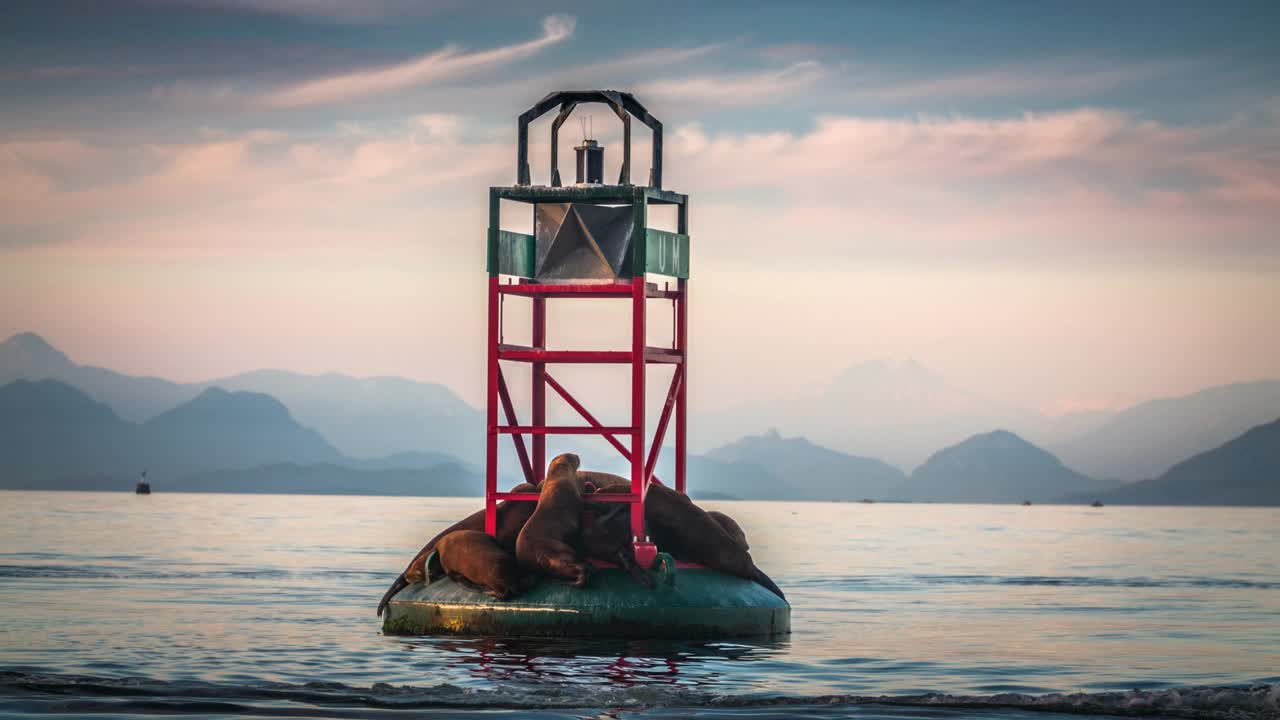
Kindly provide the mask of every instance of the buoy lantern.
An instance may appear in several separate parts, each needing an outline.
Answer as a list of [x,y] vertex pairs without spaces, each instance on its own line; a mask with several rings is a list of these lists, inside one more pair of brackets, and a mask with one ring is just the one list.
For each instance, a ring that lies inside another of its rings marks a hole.
[[[598,564],[588,586],[579,589],[547,579],[512,599],[500,600],[468,590],[447,578],[405,586],[387,604],[383,631],[395,633],[506,636],[551,636],[712,638],[775,635],[790,632],[790,606],[777,594],[752,581],[674,559],[652,541],[646,528],[645,503],[650,487],[663,484],[654,471],[669,426],[674,423],[674,491],[686,491],[689,237],[687,196],[662,188],[662,125],[629,93],[608,90],[552,92],[519,117],[516,185],[489,188],[485,532],[496,535],[498,502],[537,502],[537,492],[501,492],[497,489],[499,436],[510,435],[526,482],[536,486],[546,477],[548,435],[599,435],[629,463],[629,491],[584,495],[588,509],[599,503],[626,503],[635,563],[651,575],[653,588],[639,584],[620,567]],[[621,351],[550,350],[545,342],[549,299],[559,301],[606,300],[631,302],[630,347]],[[562,185],[556,156],[559,130],[578,104],[606,104],[623,123],[623,151],[617,184],[604,184],[604,147],[589,137],[577,148],[576,184]],[[630,367],[630,420],[626,426],[604,426],[547,368],[552,364],[618,363]],[[528,160],[528,124],[557,107],[559,111],[551,127],[549,185],[532,185]],[[509,294],[532,299],[531,345],[523,346],[502,342],[503,298]],[[670,365],[674,369],[653,439],[647,442],[645,409],[646,371],[649,365]],[[652,131],[652,159],[648,185],[630,183],[631,118],[644,123]],[[512,401],[502,361],[529,364],[532,384],[530,422],[521,424]],[[646,314],[649,301],[670,302],[674,320],[669,348],[646,344]],[[501,209],[503,200],[532,206],[533,235],[503,229]],[[548,387],[583,417],[584,425],[547,425],[546,409]],[[675,232],[648,227],[648,209],[656,205],[676,206]],[[662,287],[647,281],[648,274],[670,278]]]

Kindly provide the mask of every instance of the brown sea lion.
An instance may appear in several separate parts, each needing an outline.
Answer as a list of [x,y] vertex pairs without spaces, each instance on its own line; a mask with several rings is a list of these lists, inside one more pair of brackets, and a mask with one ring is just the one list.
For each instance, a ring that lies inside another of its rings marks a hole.
[[[784,600],[786,596],[769,577],[755,565],[745,545],[745,535],[740,542],[707,512],[698,507],[685,495],[665,486],[654,484],[649,488],[645,503],[646,526],[653,542],[663,551],[682,561],[697,563],[718,571],[755,581]],[[598,478],[597,492],[627,492],[630,483],[607,482],[605,478]],[[593,473],[598,476],[607,474]]]
[[598,492],[608,488],[613,488],[608,492],[628,492],[632,482],[627,478],[615,474],[589,470],[579,470],[578,474],[584,483],[593,486],[593,492]]
[[645,570],[637,564],[634,554],[629,505],[622,503],[610,503],[602,505],[597,504],[588,509],[579,540],[585,556],[599,560],[616,563],[625,570],[639,583],[647,587],[654,587],[654,581]]
[[728,535],[739,543],[744,550],[749,550],[749,545],[744,532],[740,525],[731,517],[724,513],[719,511],[708,510],[706,512]]
[[520,569],[512,552],[503,548],[494,538],[479,530],[457,530],[446,535],[437,542],[427,568],[428,577],[433,580],[442,575],[446,575],[455,582],[468,589],[488,594],[500,600],[505,600],[525,590],[537,581],[537,577]]
[[[395,579],[378,604],[377,613],[380,617],[391,597],[408,585],[423,582],[426,577],[425,562],[442,537],[459,530],[474,530],[483,531],[485,527],[485,511],[481,509],[438,533],[419,551],[401,574]],[[531,501],[502,501],[496,505],[497,522],[496,539],[500,546],[509,551],[514,551],[516,540],[521,529],[536,508],[536,503]],[[533,493],[538,491],[537,487],[528,483],[522,483],[512,488],[510,492]]]
[[583,484],[577,473],[580,462],[578,456],[568,453],[555,457],[548,466],[546,477],[542,483],[536,509],[520,531],[516,544],[516,557],[524,568],[541,571],[555,578],[568,581],[577,587],[584,587],[589,577],[588,567],[578,556],[572,544],[577,541],[581,525]]
[[[630,486],[630,480],[619,475],[597,471],[588,471],[580,470],[579,474],[587,484],[597,492],[629,492]],[[744,532],[740,525],[731,517],[721,511],[709,511],[705,512],[722,527],[728,535],[740,543],[744,549],[749,550],[749,545]]]

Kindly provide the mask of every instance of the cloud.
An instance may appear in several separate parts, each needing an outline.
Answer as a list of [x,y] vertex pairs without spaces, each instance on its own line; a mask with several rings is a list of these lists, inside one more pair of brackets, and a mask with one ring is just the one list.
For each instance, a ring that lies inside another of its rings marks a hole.
[[843,115],[819,115],[811,132],[723,133],[708,134],[698,125],[681,126],[673,135],[674,149],[698,159],[699,181],[740,187],[809,178],[882,181],[892,179],[936,179],[941,182],[968,179],[1073,179],[1083,183],[1093,179],[1099,186],[1120,181],[1133,185],[1166,178],[1173,171],[1195,179],[1226,182],[1256,146],[1251,142],[1275,134],[1274,128],[1228,134],[1211,127],[1174,128],[1124,112],[1087,108],[1079,110],[988,118],[958,115],[885,118]]
[[184,81],[176,81],[155,86],[150,91],[151,99],[175,106],[196,109],[224,106],[239,100],[237,93],[229,84],[195,84]]
[[685,78],[660,80],[642,84],[635,91],[642,97],[652,96],[671,103],[701,103],[721,105],[742,105],[773,102],[780,98],[808,89],[824,78],[826,70],[822,64],[815,61],[801,61],[778,70],[747,73],[731,73],[693,76]]
[[1227,125],[1172,127],[1123,112],[1083,109],[991,119],[964,116],[885,118],[833,115],[820,117],[810,132],[710,133],[695,125],[676,128],[667,141],[669,186],[702,196],[700,219],[712,211],[715,236],[733,237],[736,253],[745,242],[766,246],[776,237],[795,237],[788,255],[815,258],[874,254],[908,257],[997,253],[1011,259],[1031,257],[1267,257],[1280,261],[1271,230],[1280,219],[1280,155],[1261,151],[1280,142],[1280,130],[1273,125],[1245,128]]
[[[668,128],[667,185],[697,198],[696,227],[704,257],[732,254],[758,258],[780,237],[789,237],[787,257],[803,263],[854,257],[1000,257],[1017,261],[1034,257],[1269,258],[1280,261],[1272,230],[1280,219],[1280,156],[1267,148],[1280,147],[1280,131],[1266,107],[1246,119],[1201,126],[1170,126],[1125,112],[1089,108],[988,118],[958,115],[896,118],[825,114],[809,130],[739,133],[685,125]],[[409,116],[397,125],[338,126],[327,132],[287,133],[266,128],[233,132],[202,129],[186,142],[97,145],[72,139],[0,143],[1,226],[62,230],[38,235],[154,252],[166,236],[169,248],[216,247],[213,228],[271,249],[305,245],[321,235],[338,245],[345,231],[356,244],[375,223],[413,231],[383,233],[384,242],[419,243],[426,228],[482,226],[483,187],[510,182],[510,137],[468,133],[469,119],[447,112]],[[644,137],[637,139],[633,157],[647,157]],[[536,143],[531,152],[541,159],[547,148]]]
[[333,103],[431,84],[483,68],[508,64],[525,58],[571,37],[575,28],[574,17],[552,15],[543,20],[541,36],[528,42],[468,53],[453,45],[394,65],[338,74],[310,80],[272,92],[260,98],[260,104],[270,107],[288,108]]
[[[41,245],[49,253],[137,255],[270,254],[317,247],[370,249],[381,245],[420,246],[429,227],[433,233],[484,201],[483,187],[506,180],[510,151],[505,143],[465,142],[460,136],[463,123],[458,116],[437,113],[412,117],[393,127],[353,132],[347,127],[299,136],[268,128],[231,132],[203,127],[184,142],[91,144],[69,139],[0,143],[0,235],[40,239],[7,246]],[[448,236],[432,236],[444,254],[457,248]]]
[[186,7],[198,10],[220,10],[297,18],[312,21],[346,23],[376,23],[410,15],[419,15],[429,12],[434,12],[449,4],[438,1],[430,4],[414,0],[144,0],[143,4],[160,6],[169,9]]
[[985,99],[1002,97],[1067,99],[1084,97],[1138,84],[1192,69],[1203,64],[1194,60],[1160,61],[1120,64],[1081,58],[1059,58],[1046,61],[960,71],[934,73],[927,77],[906,76],[882,67],[853,65],[846,74],[851,86],[842,94],[854,100],[899,103],[945,99]]

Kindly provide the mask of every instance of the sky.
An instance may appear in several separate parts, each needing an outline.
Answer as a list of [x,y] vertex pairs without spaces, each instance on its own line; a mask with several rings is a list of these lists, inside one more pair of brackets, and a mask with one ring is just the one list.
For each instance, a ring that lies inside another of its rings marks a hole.
[[[0,35],[0,336],[34,330],[82,363],[179,380],[201,380],[259,368],[403,376],[444,383],[477,405],[483,398],[486,188],[515,180],[515,117],[551,90],[611,87],[631,91],[665,124],[665,187],[691,195],[691,394],[707,410],[820,390],[848,367],[879,359],[913,359],[961,388],[1048,414],[1112,408],[1228,382],[1280,377],[1280,4],[1149,2],[632,3],[526,2],[514,5],[396,0],[97,0],[5,3]],[[574,309],[552,319],[551,342],[562,346],[626,341],[616,312]],[[601,108],[586,110],[606,150],[606,174],[616,173],[619,128]],[[534,182],[546,182],[549,115],[531,130]],[[637,130],[633,178],[647,178],[647,134]]]

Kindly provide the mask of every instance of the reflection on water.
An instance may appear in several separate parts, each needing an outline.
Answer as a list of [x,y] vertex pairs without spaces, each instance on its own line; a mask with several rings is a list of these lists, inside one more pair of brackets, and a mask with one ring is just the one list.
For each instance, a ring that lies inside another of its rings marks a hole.
[[778,642],[686,643],[383,637],[373,610],[379,595],[426,538],[478,505],[466,499],[197,495],[146,495],[126,493],[0,493],[0,669],[31,676],[117,678],[236,687],[288,686],[451,688],[472,697],[571,698],[576,707],[631,701],[659,705],[701,703],[708,699],[941,692],[982,694],[1120,690],[1275,681],[1280,643],[1280,513],[1275,509],[747,503],[706,503],[734,515],[748,532],[757,562],[786,590],[793,605],[793,635]]
[[[614,688],[629,688],[642,685],[665,685],[712,688],[722,692],[741,685],[734,675],[750,673],[750,666],[741,664],[764,661],[788,648],[789,640],[756,640],[748,644],[729,642],[676,643],[663,641],[621,640],[456,638],[409,638],[402,641],[406,649],[436,655],[438,661],[452,664],[455,669],[486,685],[515,683],[592,684],[605,680]],[[724,672],[725,667],[733,667],[733,673]]]

